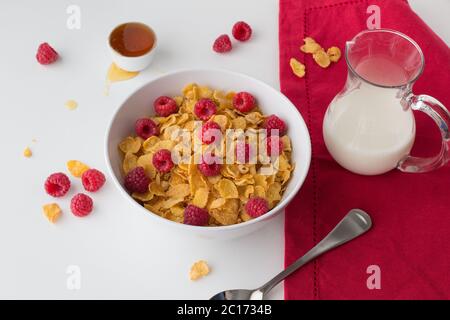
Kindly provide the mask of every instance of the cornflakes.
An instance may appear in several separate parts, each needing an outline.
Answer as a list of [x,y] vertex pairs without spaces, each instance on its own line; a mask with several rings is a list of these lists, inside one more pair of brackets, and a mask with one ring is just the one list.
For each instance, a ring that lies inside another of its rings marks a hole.
[[318,51],[313,54],[313,58],[318,65],[323,68],[327,68],[330,65],[331,61],[329,57],[326,52],[323,49]]
[[194,281],[209,274],[210,270],[208,265],[206,261],[202,260],[199,260],[192,265],[191,268],[189,275],[190,279]]
[[45,216],[51,223],[55,223],[59,218],[61,214],[61,210],[58,204],[54,203],[50,203],[43,206],[43,212]]
[[300,62],[296,59],[295,58],[291,58],[290,61],[290,65],[292,70],[295,75],[301,78],[305,76],[306,71],[305,70],[305,65]]
[[26,147],[23,152],[24,157],[27,157],[28,158],[32,156],[32,152],[30,148],[28,147]]
[[[280,201],[294,167],[291,161],[292,146],[288,135],[282,136],[283,150],[273,165],[264,164],[256,154],[250,163],[236,159],[231,163],[226,162],[221,166],[220,174],[213,176],[204,176],[199,170],[197,165],[200,154],[196,154],[192,149],[186,156],[187,162],[176,163],[170,172],[160,173],[153,164],[153,155],[163,148],[182,154],[184,141],[179,133],[187,133],[192,142],[199,139],[197,118],[194,114],[194,106],[199,99],[208,98],[213,100],[217,107],[216,113],[209,119],[219,125],[223,134],[229,129],[237,130],[230,143],[223,139],[218,143],[210,145],[202,144],[201,149],[203,153],[209,148],[216,154],[225,155],[229,150],[236,151],[236,140],[244,138],[247,144],[257,140],[257,130],[263,128],[266,117],[256,104],[251,112],[243,113],[233,107],[234,92],[217,90],[191,83],[184,88],[181,95],[173,97],[179,108],[178,112],[165,117],[149,117],[158,125],[160,134],[144,140],[138,137],[130,136],[124,138],[118,145],[123,157],[122,167],[125,174],[138,166],[143,168],[150,181],[147,192],[141,193],[132,193],[131,196],[151,212],[174,222],[184,223],[184,211],[186,206],[190,204],[206,210],[209,214],[208,226],[225,226],[243,222],[253,219],[244,211],[244,206],[251,197],[257,196],[264,197],[272,208]],[[265,167],[274,169],[270,175],[264,175],[259,171]],[[80,173],[82,166],[77,163]],[[307,39],[308,44],[313,40]]]
[[341,52],[339,48],[335,46],[334,46],[332,47],[331,47],[327,50],[327,54],[332,62],[336,62],[340,59],[341,55]]
[[82,176],[85,171],[89,170],[89,166],[77,160],[69,160],[66,165],[68,170],[74,177],[79,178]]

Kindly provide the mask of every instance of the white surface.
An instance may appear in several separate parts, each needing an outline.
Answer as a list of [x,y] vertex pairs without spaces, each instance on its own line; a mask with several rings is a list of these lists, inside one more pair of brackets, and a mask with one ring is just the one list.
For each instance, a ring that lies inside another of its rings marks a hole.
[[214,88],[220,88],[226,92],[238,88],[243,91],[250,92],[256,97],[263,113],[268,114],[277,114],[280,118],[284,119],[289,130],[292,146],[292,160],[296,165],[282,198],[275,208],[261,216],[245,223],[211,228],[201,228],[173,222],[162,218],[155,214],[148,216],[160,226],[166,226],[181,234],[194,235],[204,238],[218,240],[237,238],[270,224],[277,215],[281,214],[284,208],[295,196],[306,178],[309,168],[311,156],[311,144],[307,127],[301,115],[295,106],[283,95],[279,91],[256,79],[242,74],[226,70],[210,69],[187,69],[158,77],[133,93],[118,109],[113,118],[107,134],[107,165],[112,173],[112,179],[127,199],[131,201],[132,207],[148,215],[148,211],[135,201],[123,187],[123,156],[117,151],[117,147],[124,138],[135,132],[131,125],[138,119],[153,113],[149,108],[149,101],[154,101],[160,96],[177,96],[187,84],[194,80],[198,83]]
[[[102,170],[106,170],[103,155],[104,132],[111,114],[128,93],[162,72],[191,67],[220,67],[246,73],[278,88],[278,4],[277,0],[215,1],[206,0],[122,1],[62,1],[9,1],[0,2],[1,75],[0,82],[0,133],[2,137],[2,164],[0,240],[0,298],[207,298],[219,290],[236,287],[251,288],[259,285],[283,268],[284,237],[282,215],[266,228],[251,236],[233,241],[219,242],[191,239],[155,227],[153,221],[131,208],[110,182],[94,197],[96,210],[89,218],[80,219],[71,215],[68,208],[69,197],[82,188],[77,180],[68,197],[58,201],[65,212],[58,225],[51,225],[42,217],[41,204],[55,201],[44,193],[42,185],[46,176],[53,171],[65,171],[65,162],[70,159],[82,160]],[[159,50],[151,69],[131,81],[114,85],[108,97],[103,96],[105,74],[110,61],[105,40],[110,30],[118,23],[132,20],[144,21],[156,29],[159,39]],[[240,19],[248,21],[255,31],[252,41],[239,45],[228,55],[214,54],[209,47],[218,34],[229,33],[233,23]],[[448,42],[450,38],[450,25],[446,14],[450,8],[450,1],[432,1],[410,1]],[[43,67],[36,63],[34,56],[38,43],[46,41],[55,47],[62,57],[61,61],[49,67]],[[195,283],[189,282],[187,274],[190,266],[197,258],[209,261],[213,270],[210,276]],[[66,25],[66,7],[73,3],[81,7],[82,30],[67,30]],[[71,265],[78,265],[81,271],[81,290],[68,290],[66,269]],[[63,107],[67,99],[75,99],[79,104],[78,110],[70,112]],[[32,159],[24,159],[21,154],[27,144],[34,152]],[[272,298],[282,298],[282,286],[278,286],[272,294]]]

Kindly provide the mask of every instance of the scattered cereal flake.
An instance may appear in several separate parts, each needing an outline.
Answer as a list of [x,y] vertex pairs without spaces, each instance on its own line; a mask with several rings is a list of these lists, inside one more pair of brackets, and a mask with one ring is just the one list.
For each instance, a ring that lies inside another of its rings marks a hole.
[[190,279],[194,281],[199,279],[209,274],[210,270],[210,269],[206,261],[203,260],[199,260],[192,265],[191,268],[189,275]]
[[330,58],[326,52],[323,49],[318,51],[313,54],[313,58],[318,65],[323,68],[327,68],[329,66],[331,62]]
[[23,156],[27,158],[30,158],[32,156],[32,152],[30,148],[28,147],[26,147],[23,152]]
[[305,65],[300,62],[296,59],[295,58],[291,58],[290,61],[290,66],[294,74],[300,78],[303,78],[305,75]]
[[32,140],[33,143],[36,143],[37,141],[36,137],[35,139],[34,137]]
[[58,219],[60,216],[62,211],[61,210],[58,204],[54,203],[50,203],[43,206],[43,212],[46,217],[51,223],[55,223]]
[[327,50],[327,54],[332,62],[338,62],[341,56],[341,51],[338,47],[334,46],[332,46]]
[[69,160],[67,163],[67,168],[68,170],[74,177],[79,178],[83,175],[84,172],[90,169],[90,167],[83,163],[77,160]]
[[77,108],[78,104],[75,100],[69,100],[65,103],[65,107],[69,110],[75,110]]
[[309,37],[308,37],[304,39],[304,46],[303,44],[300,48],[301,51],[305,53],[309,53],[313,54],[322,49],[322,48],[313,38]]

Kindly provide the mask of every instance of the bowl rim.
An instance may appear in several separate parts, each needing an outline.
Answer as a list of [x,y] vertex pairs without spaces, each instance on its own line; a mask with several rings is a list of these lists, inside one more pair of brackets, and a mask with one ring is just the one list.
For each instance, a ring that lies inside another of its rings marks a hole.
[[[312,154],[311,147],[311,140],[308,128],[300,112],[290,100],[281,92],[263,81],[243,73],[219,68],[183,68],[164,73],[153,78],[135,89],[123,99],[113,113],[109,121],[106,132],[104,143],[104,154],[107,167],[114,184],[120,191],[123,196],[133,203],[133,205],[151,216],[157,221],[164,223],[168,226],[174,226],[185,230],[200,231],[208,233],[212,232],[229,231],[244,228],[270,218],[280,211],[283,210],[299,191],[305,180],[310,168]],[[190,72],[217,72],[239,77],[245,78],[250,81],[256,82],[260,85],[280,96],[293,110],[298,116],[301,121],[298,125],[301,126],[306,135],[306,140],[308,143],[304,146],[307,152],[306,169],[301,175],[291,192],[272,209],[259,217],[243,222],[231,225],[210,227],[189,225],[169,220],[164,218],[145,208],[136,201],[131,196],[124,188],[114,173],[109,156],[109,140],[111,133],[112,125],[118,114],[126,102],[135,94],[151,83],[167,77]]]

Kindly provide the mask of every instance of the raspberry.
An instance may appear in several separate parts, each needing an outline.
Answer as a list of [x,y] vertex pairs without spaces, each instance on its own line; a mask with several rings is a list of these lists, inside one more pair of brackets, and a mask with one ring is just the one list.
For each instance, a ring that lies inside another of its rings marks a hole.
[[150,180],[147,176],[143,167],[136,167],[127,174],[124,181],[124,185],[127,190],[131,192],[144,193],[148,191],[148,186],[150,182]]
[[85,190],[91,192],[95,192],[99,190],[104,184],[106,179],[105,178],[104,174],[98,170],[94,169],[89,169],[83,173],[81,178],[83,186],[84,186]]
[[208,224],[209,216],[209,214],[207,210],[198,207],[193,205],[189,205],[185,208],[184,213],[184,224],[192,225],[197,226],[204,226]]
[[224,34],[222,35],[221,35],[214,41],[213,48],[214,51],[219,53],[223,53],[228,52],[232,50],[232,46],[231,41],[228,35]]
[[177,112],[178,111],[178,107],[174,99],[171,98],[166,96],[162,96],[157,98],[154,102],[154,107],[156,114],[162,117],[165,117]]
[[71,183],[68,177],[63,173],[56,173],[52,174],[46,179],[45,184],[45,189],[48,194],[54,197],[61,197],[65,195],[68,191],[70,189]]
[[248,201],[245,206],[245,209],[248,215],[249,215],[253,218],[256,218],[262,215],[268,211],[269,209],[268,203],[266,199],[259,197],[253,197],[248,200]]
[[205,144],[210,144],[214,142],[217,136],[221,135],[221,127],[216,122],[212,121],[208,121],[202,125],[200,133],[200,137],[201,141]]
[[[283,149],[283,143],[279,136],[271,136],[267,138],[267,147],[266,145],[268,155],[271,156],[272,150],[273,148],[274,156],[279,155],[282,153]],[[274,145],[275,147],[278,142],[277,150],[275,150]]]
[[218,163],[215,162],[214,159],[211,159],[211,156],[204,156],[202,157],[202,161],[198,166],[198,170],[205,176],[215,176],[219,174],[221,170],[222,165]]
[[194,108],[194,112],[197,117],[202,120],[206,121],[212,116],[216,113],[217,109],[216,105],[212,100],[207,98],[202,98],[204,99],[200,99],[195,105]]
[[246,41],[250,38],[252,34],[252,30],[251,28],[246,22],[242,21],[237,21],[234,25],[232,29],[232,33],[234,38],[239,41]]
[[170,171],[174,166],[174,164],[171,157],[171,153],[169,150],[165,149],[160,149],[153,155],[152,162],[154,166],[159,172],[166,173]]
[[48,43],[44,42],[45,43],[40,44],[38,48],[38,50],[36,54],[36,58],[39,63],[43,65],[47,65],[52,63],[56,61],[58,58],[58,54]]
[[250,145],[247,143],[243,144],[238,142],[236,146],[236,156],[238,163],[248,163],[250,159]]
[[155,136],[159,135],[159,129],[156,123],[152,120],[148,118],[141,118],[143,119],[138,119],[135,124],[135,131],[138,136],[145,140],[149,138],[151,136]]
[[255,104],[255,100],[253,96],[250,93],[246,92],[239,92],[234,96],[233,100],[233,104],[234,108],[235,108],[241,112],[248,112],[254,108]]
[[93,202],[91,198],[87,195],[81,193],[77,193],[71,200],[71,202],[70,207],[72,212],[75,216],[82,217],[86,216],[90,214],[93,208]]
[[263,125],[263,126],[267,131],[267,135],[270,136],[271,134],[271,130],[275,129],[279,130],[279,136],[282,136],[286,134],[287,128],[285,122],[275,115],[270,115],[265,121]]

